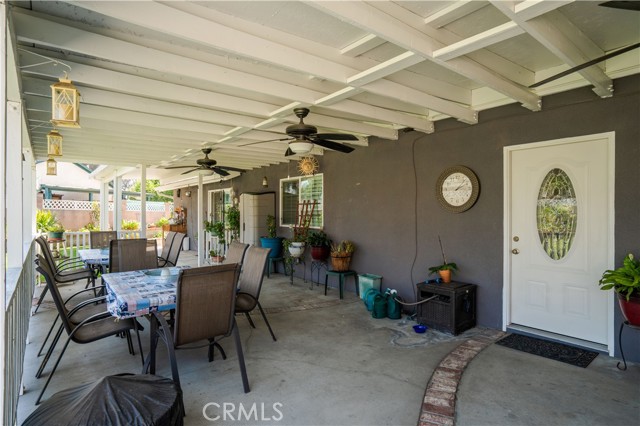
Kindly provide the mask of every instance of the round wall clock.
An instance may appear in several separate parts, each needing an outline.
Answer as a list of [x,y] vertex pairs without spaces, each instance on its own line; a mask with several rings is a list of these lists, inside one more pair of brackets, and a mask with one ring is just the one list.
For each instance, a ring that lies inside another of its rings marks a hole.
[[467,167],[463,166],[453,166],[444,170],[438,179],[436,186],[436,194],[437,198],[444,208],[452,212],[457,213],[463,212],[471,208],[477,200],[480,188],[479,181],[475,173]]

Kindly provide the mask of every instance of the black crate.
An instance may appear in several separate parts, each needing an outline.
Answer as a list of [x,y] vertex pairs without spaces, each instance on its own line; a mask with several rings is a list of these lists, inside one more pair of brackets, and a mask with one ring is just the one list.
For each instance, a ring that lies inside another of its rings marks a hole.
[[449,283],[422,283],[417,285],[419,302],[430,298],[427,302],[418,305],[417,321],[434,329],[456,335],[475,326],[476,322],[476,285],[457,282]]

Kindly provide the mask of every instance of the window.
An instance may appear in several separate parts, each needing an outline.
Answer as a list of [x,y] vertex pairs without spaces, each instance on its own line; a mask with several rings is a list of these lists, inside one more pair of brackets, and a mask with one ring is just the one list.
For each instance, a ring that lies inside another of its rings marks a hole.
[[209,212],[208,216],[205,220],[216,222],[220,221],[223,222],[225,221],[224,213],[232,204],[230,193],[230,189],[224,189],[220,190],[209,190]]
[[316,201],[311,223],[312,228],[323,228],[323,174],[317,174],[313,176],[289,178],[280,180],[280,226],[292,226],[297,224],[298,211],[304,201]]

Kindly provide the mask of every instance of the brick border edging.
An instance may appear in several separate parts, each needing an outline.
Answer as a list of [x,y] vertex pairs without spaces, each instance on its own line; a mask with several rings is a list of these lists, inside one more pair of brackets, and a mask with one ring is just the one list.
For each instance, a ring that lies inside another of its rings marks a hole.
[[426,388],[420,415],[417,426],[453,426],[455,422],[455,412],[456,394],[463,372],[476,355],[507,333],[501,331],[489,330],[482,334],[475,336],[459,345],[445,357],[434,371],[428,383]]

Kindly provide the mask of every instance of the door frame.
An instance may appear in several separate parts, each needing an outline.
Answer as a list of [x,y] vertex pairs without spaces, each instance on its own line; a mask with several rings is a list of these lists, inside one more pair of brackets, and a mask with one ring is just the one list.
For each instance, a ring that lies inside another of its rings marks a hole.
[[[506,331],[511,322],[511,289],[512,285],[511,278],[511,194],[512,185],[511,176],[511,162],[513,152],[517,151],[544,147],[582,142],[595,139],[606,139],[608,155],[608,208],[610,213],[608,217],[608,249],[609,257],[607,261],[609,270],[615,267],[615,234],[615,131],[602,133],[522,144],[503,147],[503,277],[503,319],[502,330]],[[615,344],[614,321],[614,305],[615,301],[614,292],[608,292],[607,317],[607,346],[609,355],[613,357]]]

